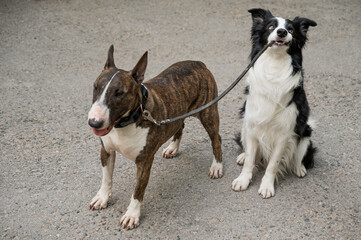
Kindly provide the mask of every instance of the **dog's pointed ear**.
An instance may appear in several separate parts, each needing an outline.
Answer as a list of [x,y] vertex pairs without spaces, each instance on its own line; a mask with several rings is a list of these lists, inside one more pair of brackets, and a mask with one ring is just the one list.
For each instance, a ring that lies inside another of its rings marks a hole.
[[270,11],[259,8],[253,8],[255,9],[251,9],[247,11],[252,14],[252,19],[254,23],[262,23],[268,16],[272,16],[271,12]]
[[317,26],[317,23],[314,21],[310,19],[297,17],[293,20],[294,25],[298,26],[301,33],[305,36],[306,36],[307,32],[309,27],[312,26],[312,27]]
[[144,78],[145,71],[147,66],[147,58],[148,52],[146,51],[142,57],[140,59],[136,65],[131,72],[133,78],[134,78],[136,82],[141,83],[143,82]]
[[114,51],[114,47],[115,46],[111,45],[108,51],[108,55],[107,60],[105,64],[104,69],[107,69],[111,67],[115,67],[113,55]]

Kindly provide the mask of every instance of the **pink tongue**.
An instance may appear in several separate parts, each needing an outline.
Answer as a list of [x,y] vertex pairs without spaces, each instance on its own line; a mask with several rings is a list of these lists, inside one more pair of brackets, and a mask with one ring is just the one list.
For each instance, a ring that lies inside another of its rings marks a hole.
[[94,129],[93,127],[93,130],[94,134],[98,136],[102,136],[108,133],[108,129],[100,130]]

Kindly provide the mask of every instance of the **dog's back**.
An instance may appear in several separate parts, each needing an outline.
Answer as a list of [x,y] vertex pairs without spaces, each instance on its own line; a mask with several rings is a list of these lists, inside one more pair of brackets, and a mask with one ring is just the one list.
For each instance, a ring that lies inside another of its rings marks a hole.
[[[217,97],[218,93],[216,82],[211,72],[207,68],[205,64],[199,61],[181,61],[172,65],[159,74],[159,75],[144,83],[151,92],[158,104],[165,104],[169,110],[167,118],[171,117],[191,111],[198,107],[207,103]],[[186,99],[187,105],[179,104],[180,99]],[[159,93],[167,92],[169,94],[159,94]]]

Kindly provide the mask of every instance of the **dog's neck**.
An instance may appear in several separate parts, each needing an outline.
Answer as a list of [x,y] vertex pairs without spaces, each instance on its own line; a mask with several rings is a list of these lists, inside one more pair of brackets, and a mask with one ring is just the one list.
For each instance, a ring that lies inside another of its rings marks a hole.
[[277,105],[285,107],[288,106],[293,94],[293,90],[300,85],[301,79],[301,74],[299,73],[293,75],[292,59],[286,52],[282,52],[282,49],[269,49],[261,56],[250,71],[247,80],[253,93],[251,94],[259,94],[267,99],[273,102]]
[[142,97],[141,102],[139,106],[134,110],[130,112],[128,116],[121,118],[114,127],[117,128],[122,128],[127,126],[133,123],[137,122],[137,121],[142,115],[144,109],[145,109],[148,97],[148,91],[146,87],[142,84],[141,83],[141,88],[140,86]]

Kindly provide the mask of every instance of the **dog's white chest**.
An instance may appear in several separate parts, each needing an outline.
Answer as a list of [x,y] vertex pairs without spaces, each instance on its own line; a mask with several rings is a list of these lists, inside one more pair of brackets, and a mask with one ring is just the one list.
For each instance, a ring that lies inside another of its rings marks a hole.
[[102,140],[106,151],[116,151],[123,155],[131,160],[135,161],[136,158],[143,149],[146,144],[147,136],[148,136],[149,128],[136,127],[135,123],[127,126],[123,128],[113,128],[106,136],[102,137]]
[[293,95],[293,90],[299,85],[301,76],[299,72],[293,76],[292,72],[291,59],[289,55],[277,55],[268,51],[263,54],[255,64],[254,68],[250,69],[247,79],[250,89],[250,93],[247,98],[246,113],[245,119],[249,128],[253,128],[256,135],[267,136],[272,136],[281,132],[293,132],[298,111],[294,104],[289,105]]

